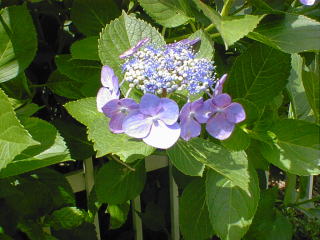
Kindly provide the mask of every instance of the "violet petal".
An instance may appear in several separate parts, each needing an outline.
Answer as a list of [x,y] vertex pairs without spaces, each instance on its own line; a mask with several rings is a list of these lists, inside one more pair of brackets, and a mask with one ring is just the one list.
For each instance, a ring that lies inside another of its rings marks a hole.
[[242,105],[238,103],[231,103],[224,111],[228,120],[229,121],[234,123],[238,123],[246,119],[246,114]]
[[223,85],[225,81],[227,78],[227,74],[225,74],[217,81],[214,91],[214,96],[216,96],[220,94],[222,94],[223,89]]
[[315,0],[300,0],[301,4],[309,6],[311,6],[317,1]]
[[179,108],[176,102],[170,99],[166,98],[161,98],[160,102],[160,106],[161,108],[158,114],[157,115],[158,118],[168,125],[172,125],[173,124],[178,120],[179,114]]
[[111,132],[116,133],[122,133],[124,132],[122,127],[124,119],[126,118],[126,114],[116,114],[118,115],[114,115],[111,119],[109,123],[109,127]]
[[155,95],[147,93],[141,98],[139,108],[142,113],[147,115],[154,116],[158,113],[161,107],[160,104],[160,98]]
[[120,104],[120,100],[118,99],[114,99],[110,101],[105,104],[102,108],[103,113],[108,117],[111,118],[115,115],[119,113]]
[[212,99],[209,99],[205,101],[201,107],[196,110],[196,112],[195,116],[196,120],[200,123],[206,123],[212,114],[216,111],[214,106],[212,102]]
[[191,138],[199,136],[201,131],[201,126],[196,120],[192,119],[187,119],[189,120],[180,122],[181,130],[181,135],[180,133],[181,138],[187,141],[189,141]]
[[160,120],[153,122],[150,132],[143,140],[145,143],[151,146],[162,149],[167,149],[174,145],[175,143],[178,139],[181,131],[180,126],[178,123],[176,123],[172,125],[167,125],[162,121]]
[[97,108],[99,112],[103,112],[103,107],[110,101],[114,99],[118,99],[119,97],[119,95],[105,87],[101,87],[103,88],[100,88],[97,94],[96,102],[97,104]]
[[220,94],[218,95],[213,97],[212,100],[213,105],[219,108],[223,108],[231,104],[231,97],[227,94]]
[[148,38],[144,38],[146,39],[141,40],[133,47],[127,50],[118,57],[121,59],[123,59],[128,57],[132,55],[136,52],[137,52],[139,48],[140,48],[144,45],[151,39]]
[[138,112],[136,113],[131,115],[126,118],[123,122],[122,127],[125,133],[131,137],[138,138],[142,138],[146,137],[149,133],[153,122],[151,118],[145,117],[147,116]]
[[234,129],[235,124],[228,121],[224,113],[220,113],[210,118],[208,121],[206,125],[206,129],[211,136],[220,140],[224,140],[228,138],[232,133]]
[[103,86],[109,88],[109,90],[115,91],[117,92],[119,88],[118,81],[118,79],[116,75],[115,74],[113,69],[106,65],[102,67],[101,72],[101,82]]

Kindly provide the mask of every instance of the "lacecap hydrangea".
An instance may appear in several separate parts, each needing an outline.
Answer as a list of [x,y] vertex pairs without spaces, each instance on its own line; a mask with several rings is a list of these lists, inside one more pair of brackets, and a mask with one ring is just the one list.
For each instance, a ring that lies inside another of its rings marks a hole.
[[[136,45],[119,56],[123,61],[122,69],[124,77],[120,84],[112,68],[103,65],[101,73],[101,81],[102,85],[97,96],[97,105],[98,111],[102,112],[110,119],[109,126],[111,132],[118,134],[126,134],[131,137],[141,139],[147,144],[157,148],[164,149],[170,148],[180,137],[187,141],[201,134],[201,124],[205,124],[205,128],[210,135],[220,140],[227,139],[232,133],[236,124],[242,121],[247,117],[241,104],[234,102],[228,94],[222,92],[227,75],[223,75],[220,79],[216,79],[215,67],[212,61],[204,58],[197,58],[193,47],[201,39],[185,39],[175,43],[159,46],[149,44],[149,39],[140,40]],[[180,111],[177,102],[167,97],[176,91],[186,92],[188,96],[205,94],[210,97],[206,101],[202,98],[192,102],[189,100]],[[144,94],[139,103],[128,97],[130,92],[134,88],[141,90]],[[130,89],[124,94],[124,98],[120,98],[120,87],[126,81]]]

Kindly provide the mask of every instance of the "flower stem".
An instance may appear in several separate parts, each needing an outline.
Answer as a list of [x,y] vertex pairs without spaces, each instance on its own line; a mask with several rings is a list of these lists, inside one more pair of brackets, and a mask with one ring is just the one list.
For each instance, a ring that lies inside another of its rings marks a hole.
[[213,24],[211,24],[204,29],[205,32],[207,32],[213,29],[214,27],[215,29],[215,24],[211,23]]
[[115,156],[114,155],[110,155],[112,159],[124,166],[128,168],[129,170],[134,171],[136,170],[130,166],[126,163],[122,161]]
[[128,97],[132,89],[133,88],[129,88],[129,89],[126,94],[125,97],[126,99]]
[[191,28],[193,32],[196,32],[197,30],[193,22],[192,21],[188,22],[190,23]]
[[286,187],[284,199],[284,204],[286,205],[293,204],[295,202],[296,198],[296,175],[288,173],[287,172]]
[[234,1],[235,0],[226,0],[224,4],[223,8],[221,12],[221,16],[228,16],[229,11]]

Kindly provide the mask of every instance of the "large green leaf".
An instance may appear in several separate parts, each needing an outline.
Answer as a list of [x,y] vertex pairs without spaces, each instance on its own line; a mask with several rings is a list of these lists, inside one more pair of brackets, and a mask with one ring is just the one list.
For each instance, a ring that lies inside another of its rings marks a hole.
[[166,27],[176,27],[181,25],[185,23],[190,19],[187,15],[183,10],[179,4],[179,1],[175,0],[138,0],[140,4],[147,13],[158,23]]
[[105,164],[98,172],[96,178],[95,187],[98,200],[103,203],[116,204],[120,204],[126,202],[127,200],[131,200],[141,193],[144,187],[146,177],[146,173],[145,169],[144,160],[140,160],[131,165],[135,170],[134,171],[120,164],[115,161],[111,161]]
[[100,60],[98,54],[98,38],[97,36],[93,36],[74,42],[71,46],[71,54],[73,59],[92,60]]
[[196,55],[197,58],[206,58],[210,60],[212,60],[214,56],[215,49],[214,48],[214,44],[210,38],[210,37],[208,34],[201,30],[198,30],[189,37],[191,39],[200,38],[201,40],[200,48],[199,49]]
[[79,30],[83,33],[88,36],[97,35],[100,33],[102,28],[109,22],[120,15],[120,11],[116,4],[114,0],[93,0],[95,1],[87,0],[74,0],[71,10],[71,17],[73,22]]
[[131,138],[124,134],[113,134],[109,129],[109,119],[105,117],[105,115],[97,111],[95,98],[87,98],[76,101],[67,103],[65,106],[70,114],[80,122],[87,126],[88,130],[88,139],[94,142],[94,148],[97,152],[97,156],[100,157],[110,153],[116,154],[124,161],[131,162],[149,155],[154,151],[154,148],[146,144],[140,140]]
[[119,77],[121,74],[121,66],[124,62],[119,57],[122,53],[135,45],[139,41],[145,38],[149,38],[151,43],[158,45],[163,45],[165,43],[163,38],[157,30],[147,23],[142,20],[136,18],[123,12],[122,16],[108,24],[103,30],[98,41],[98,46],[99,56],[103,65],[108,65],[113,68],[116,72]]
[[250,169],[250,175],[249,192],[244,191],[227,178],[211,170],[208,171],[206,181],[206,198],[211,222],[214,230],[222,240],[240,240],[248,229],[251,223],[258,205],[259,199],[259,190],[258,179],[254,170]]
[[121,204],[116,205],[108,204],[107,211],[110,215],[110,229],[115,229],[119,228],[126,222],[128,213],[130,209],[130,201],[128,201]]
[[320,120],[320,112],[319,114],[320,108],[320,65],[319,67],[320,61],[320,54],[316,52],[314,59],[310,65],[308,66],[304,66],[302,73],[302,77],[303,85],[306,91],[307,98],[315,116],[317,122],[319,122]]
[[263,156],[270,162],[285,171],[298,175],[315,175],[320,174],[320,158],[319,139],[320,127],[318,125],[300,120],[286,119],[284,120],[277,121],[271,130],[276,136],[276,142],[274,145],[262,144],[260,148]]
[[[189,159],[194,159],[218,172],[224,176],[237,186],[248,192],[249,190],[250,177],[248,169],[248,162],[245,154],[243,151],[235,152],[230,152],[225,148],[221,146],[203,139],[199,138],[194,138],[187,142],[184,141],[178,142],[179,148],[182,149],[184,156],[188,156]],[[181,158],[181,162],[186,159]]]
[[56,230],[63,229],[71,229],[79,226],[84,222],[86,217],[86,213],[82,210],[79,209],[75,207],[65,207],[58,210],[52,212],[52,213],[46,220],[47,223]]
[[232,67],[230,75],[225,84],[224,90],[234,98],[245,98],[260,106],[262,106],[268,103],[281,92],[286,85],[290,69],[290,56],[275,49],[259,44],[254,44],[245,51],[245,52],[237,58]]
[[205,180],[200,178],[191,182],[185,189],[180,199],[179,212],[180,228],[184,239],[189,240],[202,240],[209,239],[214,233],[214,232],[210,223],[209,214],[206,202],[206,197]]
[[40,119],[34,118],[28,118],[23,123],[25,127],[36,141],[40,142],[40,145],[32,146],[26,149],[20,154],[9,164],[0,173],[0,177],[6,177],[16,175],[60,162],[72,160],[63,138],[61,137],[56,128],[46,121]]
[[37,47],[37,39],[36,32],[34,27],[32,18],[25,4],[20,6],[13,6],[6,8],[0,10],[0,83],[7,81],[15,77],[25,69],[31,62],[35,55]]
[[183,173],[187,175],[194,176],[202,176],[203,172],[206,166],[202,163],[197,159],[196,159],[194,155],[190,154],[190,147],[189,143],[182,140],[180,140],[173,146],[167,150],[167,153],[170,160],[173,165]]
[[33,145],[38,144],[38,142],[32,139],[31,135],[25,130],[16,117],[13,109],[10,103],[8,98],[0,88],[0,150],[0,170],[5,167],[9,163],[20,153],[25,149]]
[[275,48],[283,51],[287,53],[296,53],[304,51],[316,50],[320,50],[320,45],[319,41],[320,37],[320,23],[307,17],[300,15],[288,14],[283,15],[285,16],[272,16],[272,19],[268,19],[251,33],[249,33],[248,37],[261,42]]
[[248,15],[248,14],[240,16],[227,16],[221,17],[219,13],[205,4],[198,0],[193,0],[197,5],[216,27],[224,41],[226,48],[230,46],[240,39],[244,37],[256,28],[258,24],[265,15]]
[[310,116],[312,113],[303,84],[302,77],[303,62],[303,58],[300,55],[296,54],[292,54],[291,57],[291,65],[292,67],[290,75],[288,84],[287,85],[288,93],[290,94],[291,106],[295,118],[303,120],[312,120],[312,117]]

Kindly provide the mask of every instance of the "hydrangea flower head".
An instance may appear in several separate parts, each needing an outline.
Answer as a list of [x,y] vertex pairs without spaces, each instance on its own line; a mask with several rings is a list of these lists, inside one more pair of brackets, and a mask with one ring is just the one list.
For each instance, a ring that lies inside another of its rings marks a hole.
[[214,85],[215,79],[215,75],[213,62],[203,58],[197,58],[192,46],[200,40],[198,39],[193,40],[187,39],[178,42],[159,47],[151,44],[147,45],[130,55],[126,60],[122,67],[124,75],[124,81],[129,82],[129,87],[139,89],[146,93],[158,94],[169,93],[179,90],[187,90],[189,94],[196,94],[203,91],[208,91],[210,86]]
[[126,134],[132,137],[137,138],[143,139],[144,142],[154,147],[159,148],[165,149],[171,147],[178,139],[180,135],[180,127],[177,122],[179,114],[179,109],[177,104],[173,100],[166,98],[160,98],[155,95],[151,94],[145,94],[141,99],[138,111],[126,118],[123,123],[123,129]]

